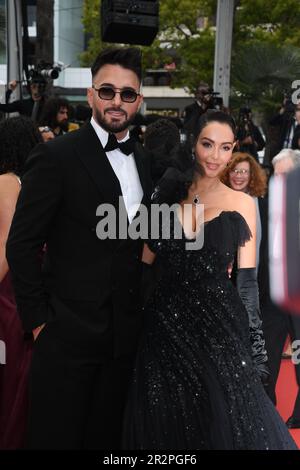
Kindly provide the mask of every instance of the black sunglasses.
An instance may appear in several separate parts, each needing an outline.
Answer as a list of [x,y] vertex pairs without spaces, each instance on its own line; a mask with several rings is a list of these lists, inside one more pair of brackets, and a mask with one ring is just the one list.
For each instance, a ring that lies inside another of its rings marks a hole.
[[120,93],[120,97],[123,102],[131,103],[135,102],[137,98],[140,94],[131,89],[123,88],[125,89],[120,89],[120,91],[115,91],[117,90],[113,88],[108,86],[103,86],[97,89],[94,85],[92,86],[98,93],[98,95],[100,99],[107,100],[111,100],[115,97],[116,93]]

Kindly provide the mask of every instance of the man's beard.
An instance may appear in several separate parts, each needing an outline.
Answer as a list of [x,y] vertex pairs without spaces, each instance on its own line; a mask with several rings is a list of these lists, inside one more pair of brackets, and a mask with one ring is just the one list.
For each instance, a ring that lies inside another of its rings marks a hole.
[[56,125],[62,130],[62,131],[67,132],[69,127],[69,123],[68,120],[64,120],[66,121],[62,121]]
[[123,131],[127,129],[133,121],[135,117],[136,112],[128,118],[128,115],[125,111],[124,114],[126,117],[125,121],[121,123],[117,121],[108,123],[105,119],[105,116],[96,109],[95,114],[96,120],[101,127],[105,130],[110,133],[118,133]]

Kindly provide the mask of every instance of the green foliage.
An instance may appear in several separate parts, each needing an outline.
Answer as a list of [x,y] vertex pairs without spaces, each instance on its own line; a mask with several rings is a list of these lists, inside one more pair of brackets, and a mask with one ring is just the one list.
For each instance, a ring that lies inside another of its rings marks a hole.
[[231,101],[239,105],[249,99],[253,108],[261,111],[266,115],[272,114],[282,101],[284,89],[292,93],[291,83],[300,77],[300,32],[299,28],[300,14],[300,0],[241,0],[235,14],[233,45],[231,78],[233,99]]
[[90,67],[93,61],[99,52],[104,46],[101,40],[100,31],[100,8],[101,0],[84,0],[83,7],[83,14],[82,21],[85,31],[88,35],[88,46],[87,50],[80,54],[81,65],[84,67]]
[[[197,25],[197,17],[212,17],[216,9],[217,0],[161,0],[159,18],[160,25],[159,34],[151,46],[147,47],[141,47],[143,54],[143,63],[144,69],[162,68],[166,64],[171,63],[175,60],[178,66],[172,82],[173,86],[184,86],[188,89],[194,90],[200,80],[212,81],[213,71],[214,45],[214,32],[210,30],[211,23],[208,22],[207,26],[200,31]],[[109,45],[101,42],[100,27],[100,0],[84,0],[83,17],[83,22],[85,30],[89,35],[87,51],[83,52],[80,57],[82,66],[89,67],[101,49]]]
[[183,86],[193,92],[195,92],[200,81],[202,80],[212,84],[213,80],[214,47],[215,39],[214,32],[207,28],[199,35],[184,41],[182,41],[178,50],[180,55],[184,60],[182,59],[178,68],[178,73],[174,73],[172,84],[179,87]]
[[264,29],[266,25],[272,25],[272,29],[273,33],[281,29],[288,30],[290,31],[290,35],[293,35],[293,31],[298,29],[300,17],[300,6],[298,0],[241,0],[240,5],[236,13],[236,22],[237,28],[247,25],[247,26],[256,27],[259,29]]
[[[299,60],[300,38],[300,0],[240,0],[235,11],[232,54],[233,62],[231,75],[233,103],[240,104],[248,97],[257,109],[269,109],[281,101],[283,89],[290,89],[292,81],[300,77]],[[162,68],[166,64],[176,62],[176,71],[173,75],[172,86],[183,86],[193,92],[201,79],[212,84],[213,74],[215,33],[213,28],[217,9],[217,0],[160,0],[160,32],[151,46],[142,48],[143,53],[144,69]],[[101,42],[100,31],[100,0],[84,0],[83,23],[89,38],[87,51],[81,55],[82,66],[90,66],[92,61],[102,48],[108,45]],[[200,30],[197,18],[205,18]]]
[[232,73],[232,92],[240,95],[240,104],[248,99],[255,108],[268,114],[272,113],[277,106],[282,102],[284,89],[292,93],[292,82],[298,77],[300,77],[300,50],[290,45],[279,46],[278,44],[271,42],[261,42],[257,40],[240,45],[233,58]]

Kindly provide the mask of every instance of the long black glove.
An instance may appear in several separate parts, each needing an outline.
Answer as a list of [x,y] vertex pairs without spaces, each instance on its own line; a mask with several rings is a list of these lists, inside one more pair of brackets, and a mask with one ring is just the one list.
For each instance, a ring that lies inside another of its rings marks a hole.
[[252,347],[252,355],[253,361],[257,369],[262,382],[266,387],[268,383],[268,379],[270,374],[267,365],[268,360],[262,328],[262,322],[260,316],[258,288],[256,276],[256,268],[242,268],[237,270],[237,289],[242,301],[244,304],[248,314],[249,323],[250,339]]

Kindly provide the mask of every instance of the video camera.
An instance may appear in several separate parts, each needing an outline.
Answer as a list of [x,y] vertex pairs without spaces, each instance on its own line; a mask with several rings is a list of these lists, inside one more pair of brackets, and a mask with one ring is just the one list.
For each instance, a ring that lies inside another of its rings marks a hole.
[[221,96],[217,96],[221,94],[218,92],[214,92],[213,88],[210,88],[206,83],[202,82],[199,86],[195,94],[196,98],[201,104],[204,109],[210,109],[221,110],[223,107],[223,100]]
[[42,61],[38,63],[36,67],[31,68],[28,73],[29,75],[29,79],[30,83],[46,83],[47,79],[52,80],[56,79],[59,77],[59,73],[61,72],[63,68],[63,64],[59,63],[53,63],[55,64],[48,63],[44,61]]
[[223,98],[221,97],[219,92],[214,92],[211,88],[210,93],[211,97],[209,103],[209,109],[222,110],[223,106]]

